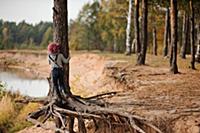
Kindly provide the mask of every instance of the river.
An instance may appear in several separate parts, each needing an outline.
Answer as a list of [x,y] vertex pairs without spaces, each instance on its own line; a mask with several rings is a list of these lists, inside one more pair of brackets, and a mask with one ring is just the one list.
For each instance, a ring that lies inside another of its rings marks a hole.
[[34,97],[46,96],[48,92],[48,81],[45,79],[41,79],[34,75],[29,71],[14,69],[0,69],[0,81],[4,83],[5,83],[7,91],[8,90],[15,91],[19,91],[21,95],[26,95]]

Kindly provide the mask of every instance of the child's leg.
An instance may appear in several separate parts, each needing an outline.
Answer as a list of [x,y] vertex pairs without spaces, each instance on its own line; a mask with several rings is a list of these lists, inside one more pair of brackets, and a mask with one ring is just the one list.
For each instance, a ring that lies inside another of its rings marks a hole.
[[58,69],[54,68],[52,71],[52,75],[53,87],[54,92],[56,92],[56,96],[59,98],[61,98],[61,96],[59,90],[58,82],[59,78],[59,73]]
[[60,91],[65,93],[66,95],[67,93],[67,92],[64,82],[64,71],[61,69],[60,68],[59,75],[59,81]]

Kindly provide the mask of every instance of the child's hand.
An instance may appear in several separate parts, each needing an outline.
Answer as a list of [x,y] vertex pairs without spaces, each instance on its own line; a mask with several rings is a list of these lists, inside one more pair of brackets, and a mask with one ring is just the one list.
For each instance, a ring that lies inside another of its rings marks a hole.
[[70,54],[68,57],[69,61],[71,58]]
[[69,54],[67,60],[68,58],[68,62],[71,58],[71,56]]

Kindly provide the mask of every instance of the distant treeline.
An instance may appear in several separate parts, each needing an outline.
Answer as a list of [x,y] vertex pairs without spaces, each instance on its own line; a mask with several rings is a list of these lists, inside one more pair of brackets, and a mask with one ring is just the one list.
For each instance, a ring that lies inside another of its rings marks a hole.
[[29,24],[24,21],[21,22],[17,24],[15,22],[11,22],[0,20],[0,49],[11,49],[32,48],[30,49],[37,48],[43,48],[47,46],[50,41],[52,41],[53,37],[53,24],[50,22],[41,22],[35,25]]
[[[77,19],[70,21],[69,26],[69,41],[70,49],[75,50],[96,50],[116,52],[124,52],[126,48],[126,38],[127,18],[127,14],[129,5],[129,1],[117,0],[93,0],[95,1],[85,4],[79,13]],[[28,24],[24,20],[18,24],[14,22],[7,22],[0,19],[0,49],[25,48],[46,48],[49,42],[53,40],[53,26],[52,22],[41,22],[35,25]],[[168,1],[153,0],[149,2],[148,17],[148,52],[152,52],[153,46],[153,36],[152,32],[154,27],[156,28],[157,32],[158,54],[162,54],[164,38],[165,26],[165,19],[166,11],[162,11],[163,8],[169,7],[169,1]],[[178,18],[178,50],[180,51],[182,44],[182,34],[183,30],[184,14],[188,14],[188,1],[180,0],[178,3],[178,11],[179,9]],[[195,24],[195,29],[196,31],[196,26],[200,25],[200,4],[199,0],[194,0]],[[132,10],[131,24],[130,43],[134,43],[134,13],[135,7],[134,4]],[[139,16],[140,25],[140,29],[142,28],[141,26],[142,16],[141,11]],[[140,10],[142,8],[140,3]],[[189,46],[188,49],[189,52]]]

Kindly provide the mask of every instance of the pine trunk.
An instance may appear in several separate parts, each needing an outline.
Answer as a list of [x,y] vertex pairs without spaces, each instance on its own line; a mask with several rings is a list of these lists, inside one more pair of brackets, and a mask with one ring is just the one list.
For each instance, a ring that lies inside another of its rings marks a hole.
[[[61,53],[67,58],[69,55],[68,37],[68,15],[67,0],[54,0],[53,15],[53,26],[54,30],[53,37],[54,42],[59,43],[57,44],[61,45]],[[64,79],[66,91],[64,91],[71,95],[69,83],[69,64],[64,64]],[[72,117],[70,117],[69,125],[69,129],[70,133],[73,133],[74,118]],[[59,118],[55,118],[56,126],[58,128],[62,127],[61,126],[61,122]]]
[[194,69],[195,69],[195,52],[194,37],[194,11],[193,4],[193,0],[191,0],[189,1],[190,9],[190,35],[191,39],[190,37],[191,51],[191,68]]
[[[66,57],[70,56],[69,55],[68,37],[68,15],[67,4],[67,0],[54,0],[53,15],[53,26],[54,30],[53,37],[54,42],[59,43],[57,44],[61,45],[61,53]],[[69,64],[65,64],[64,67],[64,77],[65,85],[67,89],[67,91],[71,91],[69,89]]]
[[170,67],[172,67],[173,57],[173,47],[174,46],[170,45],[170,53],[169,51],[170,57],[169,61],[170,63]]
[[113,42],[113,52],[116,53],[118,52],[117,47],[117,41],[116,37],[114,37]]
[[138,59],[137,64],[139,65],[143,65],[145,64],[146,56],[147,47],[148,35],[148,28],[147,30],[148,26],[148,0],[142,0],[142,12],[143,10],[142,19],[142,46],[140,54],[138,57]]
[[155,26],[153,29],[153,55],[156,55],[157,57],[157,32]]
[[170,25],[169,27],[170,23],[169,8],[167,8],[165,19],[165,27],[164,38],[164,42],[163,55],[165,58],[168,54],[169,45],[168,41],[169,35]]
[[171,0],[170,4],[171,6],[171,12],[170,10],[171,18],[171,46],[173,50],[171,51],[173,51],[172,54],[173,55],[172,58],[172,62],[170,71],[175,74],[178,73],[177,60],[177,0]]
[[130,35],[131,31],[130,33],[131,27],[131,21],[132,7],[132,0],[129,0],[129,9],[128,13],[127,22],[126,37],[126,53],[124,54],[129,55],[131,55],[131,46],[130,39]]
[[136,52],[136,46],[137,48],[136,43],[136,39],[133,39],[132,43],[132,47],[131,50],[134,55]]
[[135,7],[134,22],[134,31],[135,39],[136,53],[139,54],[141,50],[140,38],[139,27],[139,0],[135,0]]

